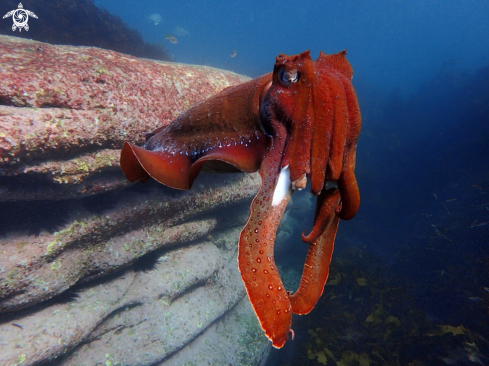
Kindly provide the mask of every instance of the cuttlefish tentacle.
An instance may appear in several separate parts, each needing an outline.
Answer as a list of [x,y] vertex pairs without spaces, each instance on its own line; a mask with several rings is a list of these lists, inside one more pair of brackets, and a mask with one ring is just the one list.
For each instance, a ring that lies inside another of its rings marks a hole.
[[[146,181],[151,177],[163,184],[178,189],[189,189],[202,167],[220,169],[225,162],[225,171],[260,172],[261,188],[251,203],[249,220],[240,235],[238,250],[238,265],[248,296],[262,328],[274,347],[281,348],[293,332],[291,328],[292,313],[305,314],[311,311],[322,294],[328,275],[339,219],[350,219],[357,213],[360,200],[358,185],[354,173],[357,141],[360,130],[361,118],[355,92],[351,83],[352,69],[345,56],[347,51],[332,55],[322,54],[314,63],[308,50],[300,55],[277,57],[273,73],[224,90],[203,102],[191,107],[171,123],[152,132],[142,148],[126,142],[121,153],[121,168],[129,181]],[[311,193],[318,196],[313,227],[309,234],[301,238],[310,245],[299,287],[293,295],[285,290],[274,260],[274,245],[277,229],[293,191],[305,188],[309,178],[311,182]],[[327,181],[335,181],[338,187],[328,189]]]
[[323,190],[318,198],[317,203],[315,218],[313,227],[311,231],[308,235],[304,235],[304,231],[302,234],[302,240],[307,243],[311,243],[316,241],[319,237],[327,229],[330,222],[332,213],[335,213],[337,216],[341,211],[342,207],[341,200],[339,202],[336,206],[332,208],[331,196],[336,195],[337,189],[333,188],[327,190]]
[[[248,221],[241,233],[238,248],[238,265],[248,296],[262,328],[274,347],[281,348],[288,339],[292,320],[292,309],[288,295],[281,280],[274,259],[274,245],[277,228],[292,194],[288,167],[280,169],[286,138],[275,138],[273,146],[263,160],[259,172],[262,180],[260,189],[252,202]],[[286,132],[284,126],[278,126],[282,131],[275,131],[279,135],[285,136]]]
[[354,170],[355,170],[356,152],[356,142],[352,147],[348,147],[349,151],[345,159],[345,167],[338,180],[338,187],[340,191],[342,199],[342,209],[338,216],[342,219],[348,220],[354,217],[359,209],[360,201],[360,193]]
[[331,260],[334,247],[334,243],[339,221],[337,213],[341,203],[340,191],[335,188],[330,189],[322,192],[320,197],[322,202],[317,202],[321,205],[316,221],[320,220],[323,230],[320,235],[310,242],[299,287],[295,293],[289,296],[291,303],[294,314],[307,314],[313,309],[323,292],[325,284],[329,274],[329,267]]

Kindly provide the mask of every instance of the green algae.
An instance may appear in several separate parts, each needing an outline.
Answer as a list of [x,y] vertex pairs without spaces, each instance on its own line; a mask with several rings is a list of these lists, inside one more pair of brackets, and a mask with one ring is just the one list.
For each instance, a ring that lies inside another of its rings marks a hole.
[[61,269],[61,261],[57,261],[53,262],[50,268],[55,271],[59,270],[60,267]]
[[26,355],[25,354],[21,354],[18,358],[15,364],[14,365],[14,366],[19,365],[25,362],[26,358]]

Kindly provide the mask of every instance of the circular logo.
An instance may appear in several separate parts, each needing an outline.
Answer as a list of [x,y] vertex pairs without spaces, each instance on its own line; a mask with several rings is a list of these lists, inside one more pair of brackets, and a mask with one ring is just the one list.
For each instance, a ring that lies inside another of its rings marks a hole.
[[16,9],[14,13],[13,14],[13,21],[15,26],[19,28],[22,28],[26,26],[28,21],[28,14],[26,10],[22,9]]
[[22,3],[19,3],[18,8],[11,11],[4,15],[3,18],[4,19],[12,16],[13,21],[12,30],[14,31],[19,28],[19,33],[22,29],[29,30],[28,22],[29,16],[38,19],[37,15],[31,11],[24,9]]

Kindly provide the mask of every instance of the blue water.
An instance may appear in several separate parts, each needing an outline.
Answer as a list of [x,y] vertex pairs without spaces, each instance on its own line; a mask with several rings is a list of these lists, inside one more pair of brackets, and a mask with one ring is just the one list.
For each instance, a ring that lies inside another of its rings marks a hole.
[[[175,1],[95,0],[95,4],[118,16],[131,27],[139,31],[147,43],[162,43],[175,62],[208,65],[255,77],[272,71],[275,57],[281,53],[296,54],[310,49],[315,59],[320,51],[335,53],[346,48],[354,73],[354,82],[362,113],[362,130],[358,143],[356,172],[362,197],[360,211],[352,221],[340,223],[330,278],[343,277],[341,284],[326,287],[324,295],[311,314],[292,320],[297,339],[280,350],[272,350],[267,365],[320,365],[325,355],[328,364],[351,365],[466,365],[489,364],[489,293],[489,215],[489,0],[397,1],[324,0],[284,1]],[[277,258],[279,265],[291,272],[301,273],[307,247],[297,239],[301,231],[310,229],[311,219],[292,203],[289,218],[296,239],[287,239]],[[431,335],[438,325],[465,326],[465,335]],[[362,363],[351,354],[367,355],[371,363]],[[173,34],[179,41],[174,45],[164,38]],[[159,14],[161,21],[156,22],[152,14]],[[364,277],[371,286],[361,286]],[[332,351],[335,357],[328,356],[326,349]]]
[[[440,69],[463,69],[474,70],[489,63],[489,5],[486,0],[392,1],[330,1],[326,0],[284,1],[157,1],[96,0],[95,4],[119,16],[132,27],[138,29],[146,40],[152,42],[163,42],[177,61],[187,63],[203,63],[217,67],[229,69],[255,77],[271,71],[276,56],[281,53],[296,54],[309,49],[315,57],[321,50],[327,53],[334,53],[346,48],[355,72],[354,79],[374,85],[385,92],[397,87],[404,93],[414,92],[419,85]],[[171,34],[175,26],[184,27],[191,36],[178,37],[179,43],[174,45],[165,40],[165,34]],[[160,14],[162,21],[156,26],[145,18],[151,14]],[[229,55],[233,50],[237,50],[237,56],[232,60]]]

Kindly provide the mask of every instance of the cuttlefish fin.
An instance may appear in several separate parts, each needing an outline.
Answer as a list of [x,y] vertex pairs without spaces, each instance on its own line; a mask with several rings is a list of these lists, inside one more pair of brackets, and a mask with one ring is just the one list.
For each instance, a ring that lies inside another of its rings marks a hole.
[[122,148],[120,163],[122,170],[130,181],[146,181],[151,177],[163,184],[178,189],[189,189],[198,173],[206,162],[216,161],[228,164],[233,168],[228,171],[254,172],[258,170],[263,159],[271,145],[271,139],[263,130],[260,111],[260,103],[271,84],[271,73],[251,81],[229,88],[190,108],[170,124],[156,130],[151,134],[143,147],[126,142]]

